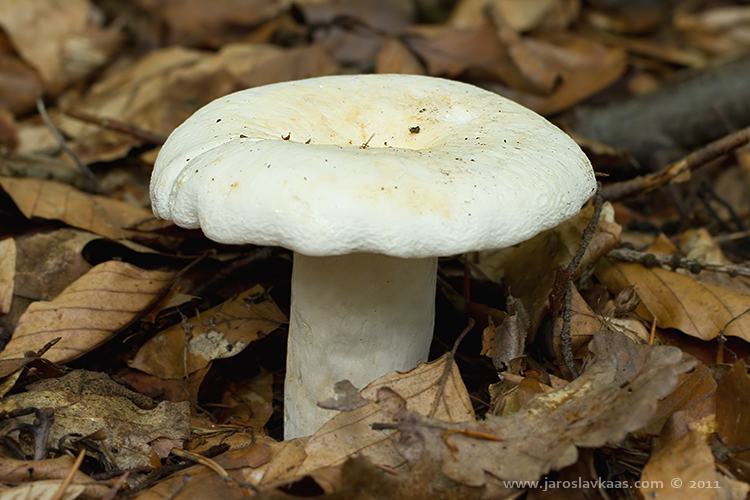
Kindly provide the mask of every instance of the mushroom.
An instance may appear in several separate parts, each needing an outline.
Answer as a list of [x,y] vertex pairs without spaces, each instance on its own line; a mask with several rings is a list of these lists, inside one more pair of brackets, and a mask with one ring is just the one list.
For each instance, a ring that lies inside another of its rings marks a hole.
[[574,141],[542,117],[501,96],[467,84],[431,77],[404,75],[353,75],[322,77],[263,86],[224,96],[203,107],[172,133],[157,158],[150,185],[153,213],[186,228],[201,228],[207,237],[220,243],[274,245],[294,250],[292,292],[285,392],[285,438],[311,434],[330,418],[330,412],[317,407],[316,403],[331,396],[334,383],[346,378],[359,388],[392,370],[409,370],[427,358],[433,332],[437,257],[470,251],[501,248],[516,244],[573,216],[596,189],[591,164]]

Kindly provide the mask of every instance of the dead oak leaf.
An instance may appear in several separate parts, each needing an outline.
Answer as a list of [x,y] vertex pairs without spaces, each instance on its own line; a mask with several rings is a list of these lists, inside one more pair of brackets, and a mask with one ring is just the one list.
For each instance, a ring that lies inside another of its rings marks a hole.
[[80,356],[103,343],[131,321],[154,301],[169,284],[175,273],[143,270],[129,264],[117,261],[109,261],[98,265],[67,287],[58,297],[51,301],[40,301],[32,303],[20,318],[12,339],[0,355],[0,359],[22,358],[27,351],[36,351],[52,340],[62,338],[43,356],[50,361],[64,363]]
[[449,423],[426,418],[400,404],[394,404],[393,399],[404,399],[389,388],[378,391],[379,402],[397,410],[392,412],[395,425],[400,431],[400,439],[395,446],[399,453],[410,463],[426,454],[443,464],[443,472],[453,480],[474,486],[484,485],[486,473],[505,480],[535,480],[552,470],[558,470],[574,463],[578,458],[577,446],[596,448],[608,443],[618,443],[629,433],[646,426],[650,421],[659,401],[673,390],[677,383],[679,374],[689,370],[693,365],[693,361],[683,361],[682,353],[676,348],[659,346],[652,349],[642,370],[625,384],[614,384],[618,361],[612,356],[599,358],[589,366],[579,378],[562,388],[534,398],[519,411],[505,417],[489,416],[482,422]]
[[131,205],[125,202],[103,196],[93,195],[80,191],[71,186],[53,181],[38,179],[0,177],[0,186],[12,199],[24,216],[28,218],[36,217],[60,220],[71,226],[89,231],[111,239],[128,238],[128,232],[124,229],[153,218],[153,214],[148,210]]

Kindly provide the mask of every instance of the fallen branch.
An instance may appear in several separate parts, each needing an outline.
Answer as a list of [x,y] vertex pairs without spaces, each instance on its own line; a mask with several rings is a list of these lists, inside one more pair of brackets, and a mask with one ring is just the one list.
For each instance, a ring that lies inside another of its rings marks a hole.
[[605,200],[614,201],[645,193],[673,182],[680,176],[707,163],[727,154],[750,142],[750,127],[747,127],[708,144],[679,160],[656,172],[625,181],[608,185],[601,190],[601,195]]
[[643,252],[625,248],[618,248],[609,252],[607,256],[621,261],[640,264],[648,268],[652,268],[658,266],[663,267],[667,267],[673,270],[680,268],[686,269],[692,273],[697,274],[704,270],[709,271],[725,273],[732,277],[741,276],[750,277],[750,265],[742,264],[719,264],[690,259],[685,258],[679,255],[665,255]]
[[160,146],[166,141],[165,137],[134,126],[111,119],[103,118],[72,110],[69,110],[64,113],[72,118],[88,123],[93,124],[105,129],[120,132],[131,136],[153,146]]

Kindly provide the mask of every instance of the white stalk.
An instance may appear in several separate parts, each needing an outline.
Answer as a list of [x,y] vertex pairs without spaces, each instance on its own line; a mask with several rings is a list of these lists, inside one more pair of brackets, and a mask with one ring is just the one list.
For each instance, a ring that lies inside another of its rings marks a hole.
[[433,333],[437,258],[407,259],[364,253],[325,257],[312,257],[295,253],[292,280],[292,293],[285,393],[285,439],[312,434],[336,413],[317,407],[317,402],[332,396],[333,384],[347,378],[360,389],[375,379],[393,370],[409,370],[427,358]]

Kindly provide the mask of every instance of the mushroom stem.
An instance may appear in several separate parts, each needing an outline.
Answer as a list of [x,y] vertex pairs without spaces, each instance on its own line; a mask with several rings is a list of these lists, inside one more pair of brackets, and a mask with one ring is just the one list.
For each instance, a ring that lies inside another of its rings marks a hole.
[[333,416],[332,412],[317,407],[317,402],[333,396],[332,387],[339,380],[348,379],[360,389],[375,379],[393,370],[409,370],[427,358],[433,333],[437,258],[405,259],[376,254],[363,253],[324,257],[313,257],[295,253],[292,280],[292,296],[285,391],[285,439],[312,434]]

